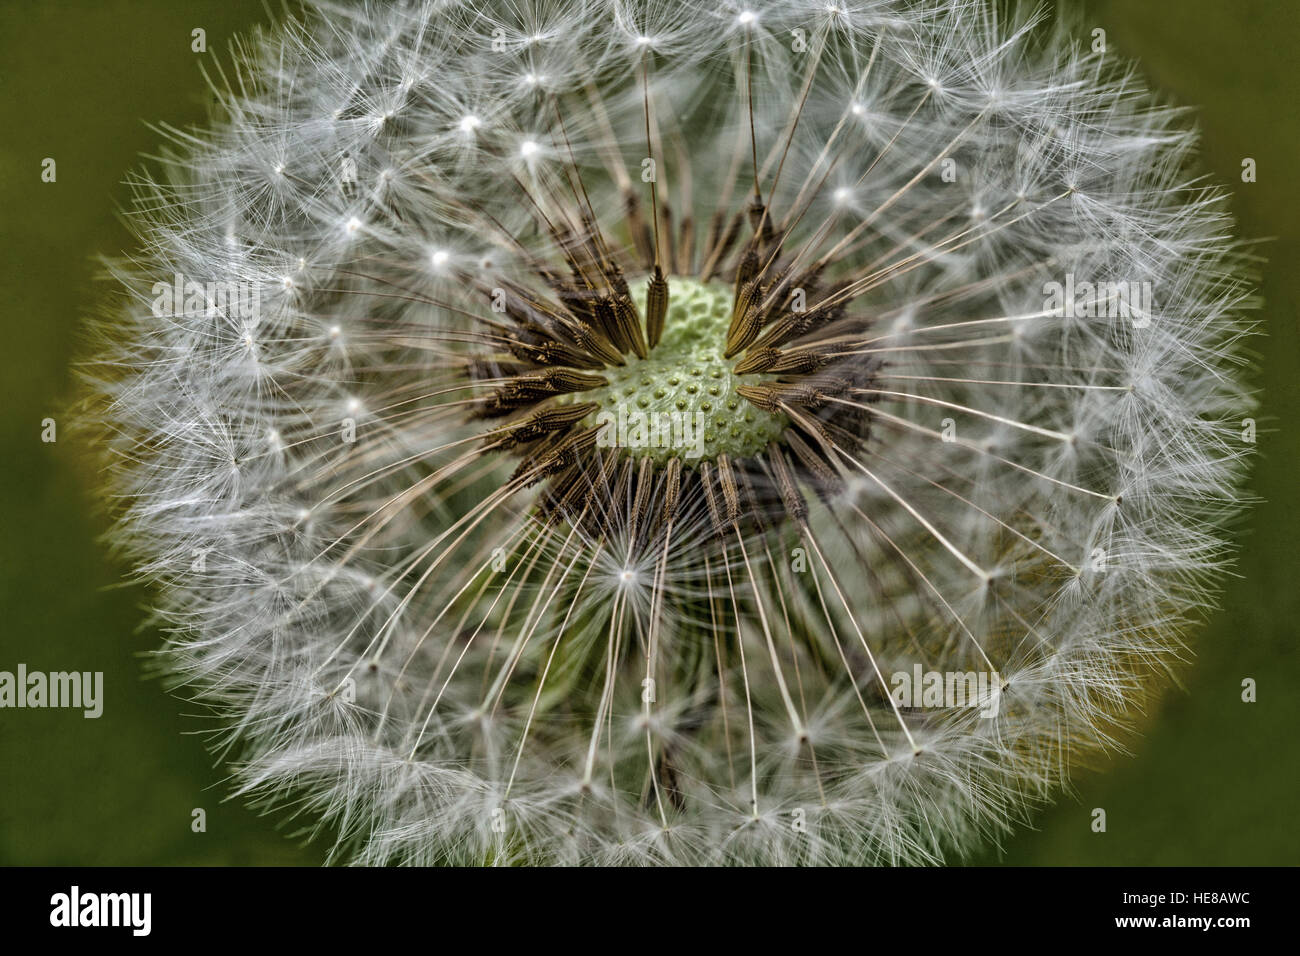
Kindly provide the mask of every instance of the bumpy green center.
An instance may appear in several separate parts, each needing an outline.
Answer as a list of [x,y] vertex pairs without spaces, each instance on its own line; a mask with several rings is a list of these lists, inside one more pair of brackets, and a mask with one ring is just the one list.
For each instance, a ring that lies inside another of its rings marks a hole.
[[[600,408],[582,421],[583,428],[604,425],[600,445],[619,448],[632,457],[649,457],[660,465],[677,456],[687,468],[726,455],[737,459],[757,454],[785,430],[788,419],[759,409],[735,392],[740,383],[755,384],[772,376],[747,375],[743,381],[732,372],[736,360],[722,357],[732,309],[732,291],[729,286],[673,276],[669,281],[670,295],[661,340],[644,360],[629,355],[626,365],[601,371],[610,384],[573,397],[577,400],[598,402]],[[642,316],[646,314],[647,279],[630,282],[631,293]]]

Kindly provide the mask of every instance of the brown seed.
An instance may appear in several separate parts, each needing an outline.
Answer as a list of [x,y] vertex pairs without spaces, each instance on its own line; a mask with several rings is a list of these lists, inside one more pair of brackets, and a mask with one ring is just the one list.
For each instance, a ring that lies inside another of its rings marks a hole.
[[599,429],[594,428],[566,436],[551,445],[546,452],[531,456],[519,466],[512,478],[520,478],[527,476],[526,485],[533,485],[573,465],[577,460],[579,455],[595,447]]
[[675,519],[680,499],[682,472],[681,460],[673,456],[669,461],[665,474],[663,520],[667,523]]
[[660,340],[663,330],[669,299],[669,289],[667,280],[660,267],[656,265],[647,288],[646,324],[648,344],[650,348],[654,348]]
[[761,373],[770,369],[780,357],[781,353],[773,348],[760,348],[751,351],[734,366],[735,375]]
[[539,409],[519,421],[502,441],[505,447],[532,442],[548,433],[566,428],[582,419],[599,407],[598,403],[587,402],[570,405]]
[[758,253],[751,242],[742,256],[737,266],[734,282],[735,300],[739,301],[742,290],[754,280],[759,270],[760,263]]
[[739,385],[736,390],[739,395],[762,410],[775,414],[780,414],[782,410],[779,401],[779,395],[774,389],[772,383],[764,383],[756,385]]
[[738,518],[741,512],[740,503],[735,474],[728,455],[720,454],[717,459],[718,478],[724,507],[724,517],[727,522],[734,523]]
[[808,349],[780,353],[776,360],[769,366],[768,371],[779,374],[796,374],[800,375],[809,374],[824,366],[833,357],[829,354]]
[[629,539],[636,542],[638,530],[642,527],[646,514],[647,506],[653,486],[655,477],[654,462],[649,458],[642,458],[637,477],[635,494],[629,514]]
[[762,316],[759,305],[760,290],[756,281],[750,280],[738,293],[733,309],[733,313],[726,340],[726,350],[723,357],[731,358],[754,342],[762,328]]
[[782,448],[775,442],[769,445],[766,459],[770,466],[787,513],[798,523],[802,524],[806,520],[808,511],[807,501],[799,491],[792,471]]
[[829,482],[838,482],[838,476],[835,469],[823,454],[813,449],[795,429],[791,428],[785,431],[783,436],[787,445],[794,453],[801,463],[808,471],[821,480]]
[[614,301],[614,308],[616,317],[623,335],[639,358],[646,358],[648,351],[639,316],[629,293],[621,293]]
[[700,466],[700,478],[706,501],[707,509],[716,535],[722,538],[727,532],[727,528],[723,521],[719,507],[713,488],[712,467],[707,461]]

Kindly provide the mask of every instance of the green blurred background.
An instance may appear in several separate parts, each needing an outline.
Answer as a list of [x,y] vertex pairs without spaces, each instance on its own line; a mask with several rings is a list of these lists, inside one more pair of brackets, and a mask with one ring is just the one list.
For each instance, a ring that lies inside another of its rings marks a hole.
[[[9,2],[0,9],[0,222],[4,404],[0,430],[0,669],[104,671],[106,706],[98,721],[69,710],[0,710],[0,864],[318,864],[326,847],[302,840],[299,820],[257,814],[226,796],[223,772],[194,733],[202,726],[185,705],[142,677],[141,656],[162,639],[142,623],[148,595],[138,588],[115,586],[121,575],[96,540],[104,526],[93,505],[94,474],[61,411],[69,395],[79,324],[98,296],[94,256],[130,248],[130,238],[113,211],[128,198],[122,178],[160,139],[145,122],[201,122],[207,98],[199,70],[239,32],[268,18],[257,0]],[[1075,791],[977,862],[1027,864],[1294,864],[1300,862],[1300,828],[1294,823],[1300,748],[1300,665],[1295,642],[1300,607],[1300,510],[1295,502],[1300,385],[1297,195],[1300,5],[1291,0],[1106,0],[1082,3],[1084,32],[1103,27],[1112,53],[1138,58],[1152,85],[1198,112],[1208,170],[1232,187],[1241,235],[1264,239],[1267,340],[1260,342],[1256,382],[1263,390],[1258,461],[1251,489],[1264,500],[1241,527],[1242,560],[1220,611],[1196,639],[1197,660],[1145,721],[1133,758],[1118,757],[1076,777]],[[41,419],[59,418],[59,442],[40,442]],[[1240,183],[1241,158],[1257,159],[1258,183]],[[1258,680],[1258,703],[1240,702],[1242,677]],[[206,29],[209,53],[191,53],[191,29]],[[1093,807],[1107,809],[1107,833],[1089,829]],[[57,160],[57,183],[41,182],[41,160]],[[207,832],[191,832],[191,810],[206,809]]]

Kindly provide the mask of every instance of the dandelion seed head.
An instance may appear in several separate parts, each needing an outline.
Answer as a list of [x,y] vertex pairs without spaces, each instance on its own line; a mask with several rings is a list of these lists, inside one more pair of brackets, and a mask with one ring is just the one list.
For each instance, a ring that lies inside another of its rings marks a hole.
[[[942,862],[996,837],[1053,794],[1077,756],[1107,746],[1176,659],[1231,558],[1221,529],[1240,507],[1251,395],[1241,382],[1251,275],[1219,192],[1196,177],[1193,132],[1118,60],[1078,50],[1070,23],[999,17],[978,0],[789,0],[716,8],[654,0],[550,0],[493,6],[454,1],[315,6],[238,49],[209,131],[171,142],[165,171],[138,177],[137,252],[114,270],[129,300],[98,328],[100,361],[90,376],[112,453],[117,542],[155,587],[171,636],[162,658],[172,679],[218,714],[243,796],[307,795],[310,810],[341,829],[336,855],[359,863],[761,864]],[[915,672],[986,683],[980,698],[902,694]]]

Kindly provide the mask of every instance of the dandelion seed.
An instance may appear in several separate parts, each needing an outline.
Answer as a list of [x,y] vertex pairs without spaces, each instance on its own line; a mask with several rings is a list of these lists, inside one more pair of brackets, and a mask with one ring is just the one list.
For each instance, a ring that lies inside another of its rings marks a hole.
[[[1127,67],[1073,43],[1070,26],[1001,20],[986,3],[782,0],[753,9],[637,0],[452,3],[322,7],[242,48],[210,133],[175,140],[165,176],[138,182],[140,253],[118,271],[133,303],[101,327],[98,413],[112,437],[119,542],[156,586],[172,636],[161,657],[173,679],[222,716],[242,793],[274,801],[291,792],[342,831],[337,854],[362,863],[922,863],[951,858],[1004,831],[1052,793],[1077,755],[1105,746],[1175,658],[1229,556],[1221,528],[1237,507],[1246,451],[1235,435],[1252,402],[1239,377],[1250,279],[1220,194],[1197,179],[1181,114],[1140,91]],[[177,282],[205,290],[233,280],[271,291],[254,326],[206,304],[151,308]],[[928,674],[995,678],[995,702],[908,691]]]

